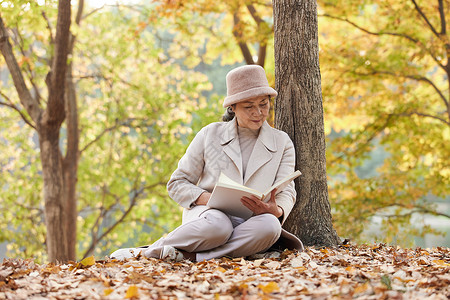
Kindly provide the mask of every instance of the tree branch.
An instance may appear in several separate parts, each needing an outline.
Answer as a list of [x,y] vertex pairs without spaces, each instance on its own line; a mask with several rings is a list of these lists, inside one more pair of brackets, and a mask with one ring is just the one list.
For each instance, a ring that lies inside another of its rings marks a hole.
[[[266,54],[267,42],[265,38],[261,42],[260,40],[258,54],[258,59],[256,63],[261,66],[264,67]],[[258,15],[256,10],[254,6],[250,4],[246,6],[252,17],[255,21],[257,24],[258,29],[262,27],[260,26],[265,23],[263,19]]]
[[13,52],[12,47],[9,41],[9,36],[3,22],[3,20],[0,15],[0,50],[5,59],[7,65],[12,78],[16,89],[18,93],[21,104],[24,106],[34,123],[37,123],[40,117],[41,113],[41,109],[37,100],[33,98],[25,83],[24,78]]
[[446,22],[444,9],[443,0],[438,0],[439,6],[439,11],[441,23],[441,32],[440,32],[442,35],[446,35]]
[[380,74],[383,74],[396,77],[399,77],[411,79],[418,81],[422,81],[428,83],[438,94],[445,104],[446,108],[447,107],[449,106],[448,101],[443,94],[439,89],[431,80],[424,76],[418,75],[409,75],[397,74],[393,72],[387,71],[380,71],[374,70],[374,71],[366,73],[354,72],[354,74],[361,76],[368,76]]
[[42,11],[42,15],[46,21],[47,25],[47,29],[49,30],[49,35],[51,44],[54,44],[54,39],[52,30],[51,23],[46,14],[45,11]]
[[[67,67],[65,99],[65,109],[67,128],[67,150],[65,160],[67,166],[72,165],[73,170],[76,174],[78,156],[79,154],[79,133],[77,100],[76,89],[73,77],[72,76],[72,62],[70,62]],[[84,0],[78,0],[78,9],[75,21],[77,25],[80,25],[84,4]],[[70,31],[69,40],[68,53],[73,55],[74,44],[75,46],[76,37]]]
[[102,10],[106,5],[104,5],[102,6],[97,8],[82,16],[82,18],[83,20],[93,14],[97,12],[98,11]]
[[421,16],[427,24],[432,32],[442,41],[442,37],[441,36],[436,30],[432,24],[430,22],[421,9],[417,4],[415,0],[411,0],[413,3],[417,11]]
[[370,124],[367,124],[358,134],[353,140],[359,140],[361,136],[366,134],[372,130],[373,132],[362,142],[356,144],[357,148],[353,151],[349,151],[348,148],[342,151],[343,153],[326,163],[332,164],[336,163],[341,160],[345,157],[349,157],[350,156],[354,157],[359,155],[359,152],[363,150],[365,146],[369,145],[374,138],[383,130],[388,126],[393,115],[388,114],[382,124],[377,124],[378,120]]
[[417,45],[423,50],[429,54],[432,58],[442,69],[446,70],[446,68],[442,63],[441,61],[436,58],[438,57],[434,55],[421,41],[410,36],[406,34],[393,32],[374,32],[364,28],[349,20],[348,19],[339,17],[333,16],[326,14],[323,14],[318,16],[334,19],[345,22],[362,31],[368,34],[378,36],[386,35],[404,38]]
[[159,185],[165,185],[165,183],[159,182],[156,183],[151,185],[148,185],[139,189],[134,188],[133,191],[135,191],[134,195],[133,196],[127,209],[123,212],[122,216],[107,229],[98,237],[94,239],[96,243],[91,243],[90,247],[86,250],[83,256],[84,257],[85,257],[90,254],[90,253],[94,248],[96,244],[100,241],[107,235],[116,227],[129,215],[136,204],[139,196],[145,191],[145,190],[154,188]]
[[102,138],[105,134],[114,130],[122,126],[128,125],[129,124],[136,119],[132,118],[131,118],[123,121],[105,129],[95,138],[83,147],[80,151],[80,153],[84,152],[85,150]]
[[393,114],[391,115],[404,116],[408,116],[415,115],[432,118],[440,121],[449,126],[450,126],[450,122],[442,118],[437,116],[424,113],[416,112],[417,111],[413,111],[408,113],[408,112],[397,114]]
[[65,117],[65,107],[64,103],[65,85],[67,65],[69,35],[71,22],[71,6],[70,1],[64,0],[59,0],[58,7],[58,13],[55,40],[55,56],[52,64],[51,71],[48,75],[47,85],[49,90],[48,104],[43,118],[43,122],[61,124]]
[[260,42],[259,46],[258,57],[257,64],[261,66],[262,67],[264,67],[266,54],[267,43],[264,41],[265,42]]
[[420,205],[413,205],[411,208],[401,203],[394,203],[389,206],[397,206],[408,209],[419,209],[410,213],[420,213],[429,214],[437,216],[442,216],[450,219],[450,215],[448,214],[439,212]]
[[238,28],[238,27],[240,23],[240,19],[236,11],[233,15],[234,25],[232,32],[235,37],[237,41],[241,51],[247,64],[253,64],[255,63],[252,56],[250,51],[247,45],[243,40],[242,33]]
[[36,129],[34,125],[33,123],[32,125],[32,121],[28,120],[28,119],[21,111],[17,106],[13,104],[10,100],[4,93],[0,91],[0,95],[4,98],[11,103],[1,102],[0,100],[0,105],[6,106],[11,108],[17,111],[20,115],[24,122],[34,129]]
[[261,18],[259,16],[256,11],[256,10],[252,4],[250,4],[246,6],[252,17],[254,19],[258,26],[262,23],[264,23],[264,20]]
[[123,8],[121,7],[127,8],[132,11],[134,11],[142,13],[142,11],[138,9],[141,9],[145,8],[144,6],[136,4],[128,5],[119,4],[107,5],[106,4],[89,12],[84,15],[82,15],[81,20],[83,20],[90,16],[91,15],[105,8],[105,7],[118,8]]
[[81,21],[83,16],[84,4],[84,0],[82,0],[78,3],[78,7],[77,14],[75,19],[75,23],[78,25],[79,25]]
[[[28,79],[32,86],[36,94],[36,99],[40,106],[40,104],[42,98],[40,94],[39,89],[35,83],[33,72],[29,63],[26,63],[26,69],[28,72]],[[22,35],[21,35],[19,30],[17,28],[13,31],[18,40],[16,38],[15,41],[19,48],[21,53],[24,58],[27,58],[29,54],[28,55],[22,45],[24,44],[24,41]],[[28,51],[32,53],[34,52],[33,47],[34,46],[30,45],[30,51]]]

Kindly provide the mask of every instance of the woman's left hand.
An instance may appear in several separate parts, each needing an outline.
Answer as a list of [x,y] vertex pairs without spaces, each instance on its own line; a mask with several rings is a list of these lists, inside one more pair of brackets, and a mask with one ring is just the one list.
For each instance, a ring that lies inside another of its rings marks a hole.
[[271,192],[271,196],[270,199],[267,203],[262,201],[255,196],[247,197],[245,197],[245,196],[241,198],[241,202],[248,208],[252,211],[253,211],[255,215],[259,215],[261,214],[268,213],[272,214],[278,218],[282,216],[283,212],[282,208],[278,206],[275,200],[275,197],[276,189]]

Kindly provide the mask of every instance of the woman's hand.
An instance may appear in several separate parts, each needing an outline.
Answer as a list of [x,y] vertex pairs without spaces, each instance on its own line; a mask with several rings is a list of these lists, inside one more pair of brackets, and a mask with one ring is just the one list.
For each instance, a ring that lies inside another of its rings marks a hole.
[[271,192],[271,196],[269,201],[266,203],[254,196],[248,197],[243,197],[241,198],[241,202],[248,208],[252,211],[253,211],[255,215],[259,215],[261,214],[268,213],[272,214],[278,218],[282,216],[283,212],[282,208],[278,206],[275,200],[275,197],[276,189]]
[[196,205],[206,205],[208,202],[211,196],[211,193],[207,192],[203,192],[197,199],[195,202]]

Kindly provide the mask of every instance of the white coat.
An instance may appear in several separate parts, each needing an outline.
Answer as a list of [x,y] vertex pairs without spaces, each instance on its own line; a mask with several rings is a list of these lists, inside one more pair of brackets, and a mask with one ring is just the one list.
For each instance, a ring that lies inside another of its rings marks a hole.
[[[205,191],[212,192],[221,172],[235,181],[251,188],[261,191],[266,190],[276,182],[294,172],[295,164],[295,151],[293,143],[285,132],[272,128],[266,121],[262,126],[247,165],[245,177],[243,173],[242,160],[236,118],[229,122],[218,122],[209,124],[199,131],[189,146],[185,154],[180,160],[177,168],[172,175],[167,185],[169,196],[184,208],[183,215],[183,224],[196,217],[209,208],[203,205],[193,206],[196,199]],[[281,221],[282,225],[293,208],[297,196],[293,181],[285,189],[276,195],[276,204],[282,208],[284,213]],[[289,248],[303,250],[303,245],[299,239],[283,229],[280,239],[280,244]]]

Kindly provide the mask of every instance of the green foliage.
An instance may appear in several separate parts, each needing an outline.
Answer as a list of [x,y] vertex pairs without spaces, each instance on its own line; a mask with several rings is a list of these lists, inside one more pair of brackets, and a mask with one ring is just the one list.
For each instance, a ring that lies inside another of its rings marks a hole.
[[[79,214],[78,223],[79,257],[91,254],[106,255],[119,247],[150,243],[181,223],[181,212],[177,204],[168,197],[165,186],[194,133],[211,120],[217,120],[220,114],[217,103],[207,103],[201,93],[212,88],[205,75],[184,68],[166,56],[167,49],[158,46],[159,24],[155,23],[150,27],[142,25],[143,12],[120,8],[95,12],[83,20],[80,27],[76,28],[77,38],[73,60],[79,109],[80,153],[77,190]],[[0,150],[8,155],[1,158],[0,167],[9,173],[1,182],[3,214],[1,225],[3,230],[0,241],[8,241],[8,256],[34,257],[41,261],[45,260],[45,232],[42,197],[42,186],[37,138],[31,128],[21,124],[19,115],[13,110],[2,108],[0,112],[2,121],[1,136],[6,143],[1,143]],[[44,93],[43,77],[47,69],[43,64],[41,73],[34,73],[34,80]],[[47,58],[50,52],[45,50],[46,44],[31,40],[30,44]],[[31,65],[39,65],[43,58],[35,56],[26,56]],[[65,127],[61,133],[61,144],[64,153],[66,140]],[[21,25],[20,29],[34,37],[33,28]],[[16,98],[13,88],[9,87],[1,89]],[[19,100],[13,99],[18,106]]]
[[[22,257],[34,257],[39,261],[46,260],[45,242],[46,232],[45,227],[42,172],[40,159],[38,137],[35,131],[22,120],[17,112],[9,108],[2,106],[0,110],[0,153],[0,168],[1,172],[0,185],[1,194],[0,199],[0,242],[7,242],[8,255]],[[49,68],[44,62],[52,51],[49,41],[51,35],[47,35],[46,22],[42,15],[52,19],[56,17],[55,1],[48,1],[48,6],[41,6],[35,1],[1,1],[2,11],[1,15],[7,27],[16,32],[14,41],[17,46],[13,48],[22,72],[26,74],[25,79],[28,86],[32,86],[30,79],[32,79],[35,85],[42,88],[38,89],[42,100],[45,96],[46,92],[44,80]],[[3,56],[0,56],[0,68],[3,78],[8,80],[2,80],[0,101],[14,105],[30,121],[27,111],[22,108],[17,94],[6,70]]]
[[1,138],[0,147],[0,166],[2,175],[0,181],[1,198],[0,205],[0,241],[8,241],[7,250],[11,253],[18,253],[22,257],[32,257],[45,258],[45,253],[42,249],[45,238],[45,227],[43,223],[43,208],[42,181],[38,174],[41,170],[39,155],[36,149],[37,138],[30,128],[11,116],[11,110],[0,109],[0,134]]
[[[166,184],[178,161],[197,128],[193,127],[193,115],[208,106],[200,93],[211,88],[205,76],[196,72],[184,69],[166,56],[166,50],[158,46],[158,23],[144,28],[141,14],[128,11],[112,11],[90,16],[88,29],[80,32],[75,62],[84,69],[79,76],[93,74],[97,78],[79,81],[81,126],[81,147],[89,146],[83,151],[79,171],[79,204],[81,221],[79,233],[80,249],[86,249],[93,240],[92,229],[99,235],[118,222],[111,235],[107,236],[96,249],[96,254],[107,254],[117,247],[151,243],[181,223],[181,211],[177,204],[167,196]],[[91,39],[93,35],[102,36],[102,39]],[[126,214],[131,205],[133,210]]]

